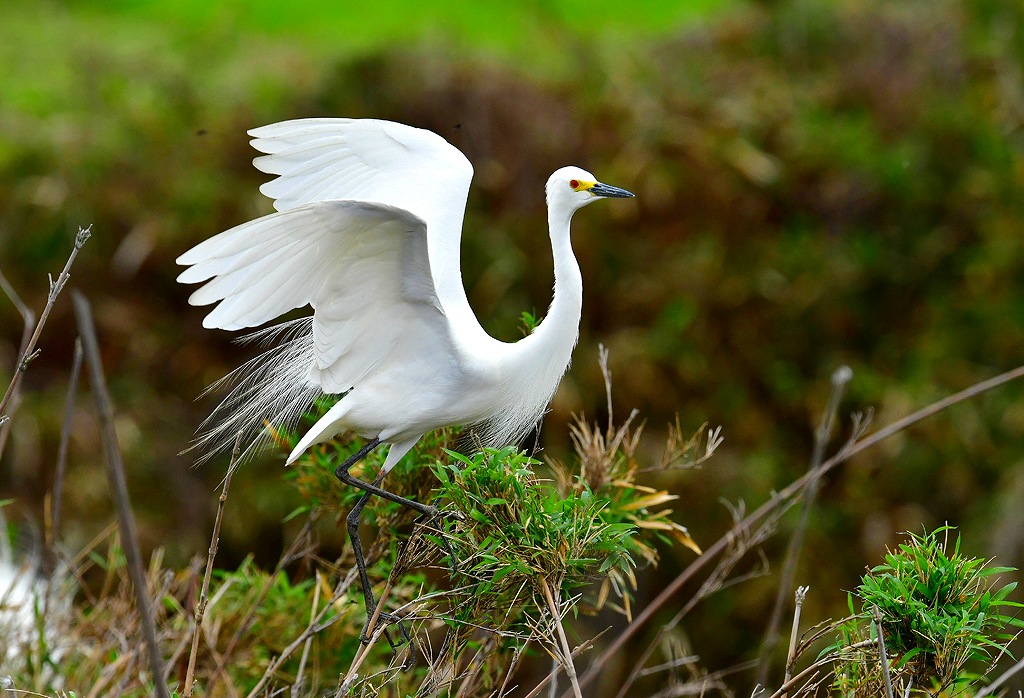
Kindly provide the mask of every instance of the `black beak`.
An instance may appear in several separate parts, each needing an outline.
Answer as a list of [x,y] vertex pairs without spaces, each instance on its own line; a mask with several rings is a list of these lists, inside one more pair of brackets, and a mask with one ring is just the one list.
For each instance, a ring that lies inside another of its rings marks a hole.
[[612,198],[631,198],[636,195],[624,189],[597,182],[589,191],[596,196]]

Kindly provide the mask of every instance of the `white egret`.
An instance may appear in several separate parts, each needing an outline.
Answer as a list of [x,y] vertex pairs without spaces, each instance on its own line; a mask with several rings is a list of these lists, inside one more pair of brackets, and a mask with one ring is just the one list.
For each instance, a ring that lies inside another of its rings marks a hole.
[[[601,197],[633,197],[628,191],[603,184],[580,167],[561,167],[547,181],[548,222],[554,265],[554,295],[546,317],[529,336],[509,344],[485,333],[469,305],[461,277],[459,241],[473,169],[463,153],[430,131],[381,120],[299,119],[250,130],[253,146],[264,155],[253,160],[258,170],[278,176],[261,187],[278,211],[218,234],[177,258],[187,268],[177,279],[182,283],[207,282],[190,296],[191,305],[218,304],[204,319],[204,327],[231,330],[256,327],[298,307],[312,306],[312,317],[276,325],[255,335],[286,340],[241,369],[243,378],[221,406],[226,417],[200,437],[200,444],[222,448],[241,429],[294,419],[320,393],[345,395],[302,436],[286,461],[292,464],[308,447],[350,431],[369,441],[335,471],[339,479],[366,492],[347,519],[369,615],[375,610],[358,535],[359,513],[373,493],[432,516],[436,509],[381,490],[380,481],[427,431],[450,425],[474,425],[486,445],[513,445],[539,421],[568,366],[577,339],[582,305],[582,277],[570,242],[570,219],[577,210]],[[356,479],[347,471],[381,442],[390,445],[383,468],[373,484]]]

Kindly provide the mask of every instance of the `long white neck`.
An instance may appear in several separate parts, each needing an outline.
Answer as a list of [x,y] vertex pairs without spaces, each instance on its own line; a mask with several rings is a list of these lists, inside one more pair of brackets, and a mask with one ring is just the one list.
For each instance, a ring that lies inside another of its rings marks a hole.
[[582,277],[570,244],[569,223],[572,213],[558,206],[559,212],[553,212],[550,206],[548,215],[554,265],[554,296],[546,316],[533,333],[511,345],[504,345],[509,349],[501,363],[502,384],[484,440],[487,445],[505,445],[517,443],[536,423],[543,414],[569,364],[578,336],[582,304]]
[[552,302],[544,319],[531,335],[521,340],[524,355],[533,371],[532,379],[546,392],[546,400],[550,398],[567,368],[578,337],[582,306],[582,276],[571,246],[570,233],[570,220],[573,212],[560,207],[556,211],[549,207],[548,219],[554,267],[554,289]]
[[[535,331],[534,335],[542,335],[543,343],[552,342],[561,349],[564,354],[566,365],[577,340],[581,316],[583,287],[581,272],[571,246],[570,229],[571,211],[549,209],[548,220],[554,266],[554,281],[553,298],[545,319]],[[547,349],[555,349],[551,345]]]

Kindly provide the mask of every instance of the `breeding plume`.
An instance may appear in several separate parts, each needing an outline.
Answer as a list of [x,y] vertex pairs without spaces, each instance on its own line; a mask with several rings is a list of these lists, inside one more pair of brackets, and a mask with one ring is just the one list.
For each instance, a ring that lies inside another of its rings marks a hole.
[[[291,421],[321,393],[344,396],[303,435],[287,459],[290,464],[311,446],[348,431],[368,439],[364,448],[337,468],[338,478],[367,492],[347,519],[369,612],[374,609],[358,537],[358,516],[370,494],[377,494],[432,516],[436,510],[380,489],[380,481],[426,432],[449,425],[473,425],[486,445],[513,445],[538,422],[568,366],[577,340],[582,301],[582,278],[570,242],[570,220],[577,209],[602,197],[632,197],[630,192],[601,183],[579,167],[565,167],[552,174],[546,185],[549,230],[554,264],[554,296],[544,321],[528,336],[514,343],[501,342],[485,333],[469,306],[461,278],[460,243],[464,212],[473,171],[464,154],[431,131],[380,120],[302,119],[252,129],[252,145],[264,155],[253,160],[257,169],[277,176],[260,190],[273,200],[277,212],[237,226],[204,242],[177,258],[187,268],[177,279],[184,283],[206,282],[189,299],[193,305],[217,304],[203,321],[205,327],[235,330],[260,326],[297,307],[312,306],[312,317],[276,325],[252,336],[281,343],[241,369],[238,382],[199,442],[216,449],[233,440],[237,431]],[[390,448],[376,483],[362,482],[347,473],[353,464],[382,442]]]

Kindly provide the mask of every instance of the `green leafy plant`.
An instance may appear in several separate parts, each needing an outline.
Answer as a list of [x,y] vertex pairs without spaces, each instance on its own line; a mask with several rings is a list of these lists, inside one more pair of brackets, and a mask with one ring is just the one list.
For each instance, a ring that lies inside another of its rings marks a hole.
[[[630,430],[631,417],[621,428],[604,432],[580,419],[572,430],[577,458],[569,463],[541,463],[514,449],[480,449],[473,447],[472,435],[446,430],[425,438],[388,477],[387,488],[401,495],[432,502],[445,514],[437,520],[412,523],[413,515],[391,502],[374,500],[372,522],[377,531],[368,556],[377,593],[388,611],[404,618],[413,646],[397,656],[381,648],[357,654],[344,686],[354,695],[372,695],[388,684],[433,691],[445,689],[469,691],[471,686],[494,686],[508,680],[524,654],[537,644],[562,662],[571,679],[573,669],[563,621],[567,614],[591,613],[608,606],[629,616],[635,565],[657,563],[657,542],[680,543],[700,552],[684,527],[669,518],[673,511],[663,505],[677,497],[635,482],[639,473],[690,464],[710,454],[720,441],[716,433],[705,444],[703,427],[691,439],[682,439],[674,429],[664,456],[654,464],[640,464],[635,456],[640,430]],[[298,461],[290,475],[306,503],[301,512],[334,514],[339,521],[361,494],[338,486],[332,467],[359,446],[352,438],[340,438],[310,450]],[[358,476],[373,480],[384,454],[375,452],[352,471]],[[347,624],[358,629],[358,585],[350,585]],[[282,449],[290,450],[295,434],[276,433]],[[421,660],[412,672],[397,672],[413,655]],[[318,404],[306,419],[315,419],[330,404]],[[459,443],[469,446],[466,456],[447,447]],[[336,568],[340,575],[351,562],[345,554]]]
[[[1017,584],[1012,582],[998,586],[997,577],[1013,570],[1006,567],[987,567],[985,560],[962,555],[959,535],[950,545],[949,534],[953,529],[947,526],[922,535],[909,534],[909,540],[886,554],[884,563],[869,570],[850,599],[851,616],[838,626],[839,640],[825,651],[837,651],[842,657],[835,670],[834,688],[840,695],[884,695],[884,680],[876,634],[880,632],[885,645],[891,684],[899,695],[911,689],[934,694],[972,684],[987,672],[983,664],[1004,653],[1015,635],[1007,631],[1008,627],[1024,628],[1024,622],[1010,614],[1022,605],[1006,600]],[[853,612],[859,601],[860,612]]]

